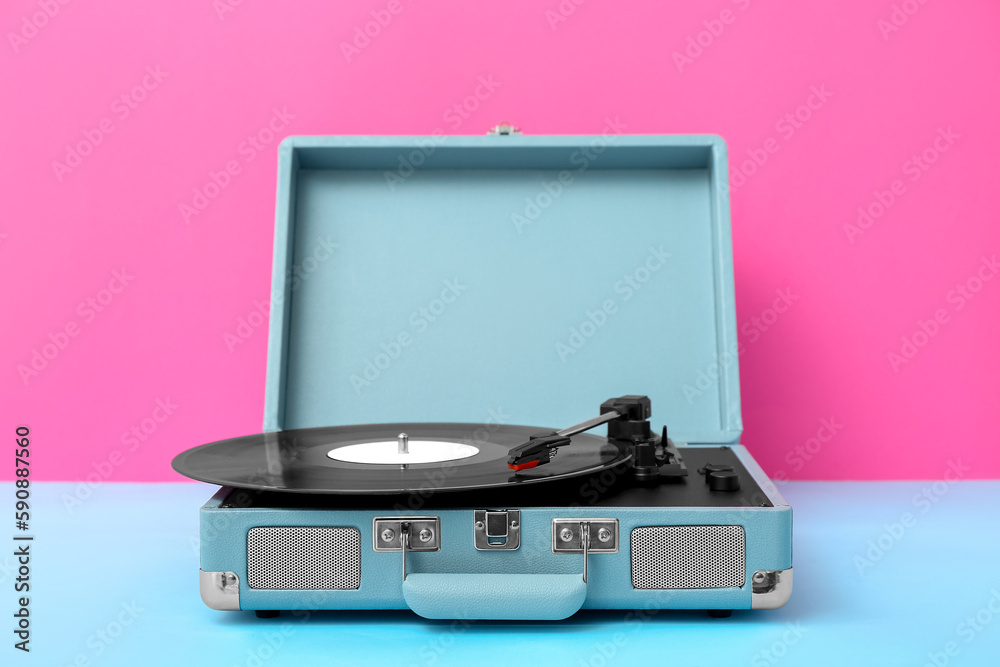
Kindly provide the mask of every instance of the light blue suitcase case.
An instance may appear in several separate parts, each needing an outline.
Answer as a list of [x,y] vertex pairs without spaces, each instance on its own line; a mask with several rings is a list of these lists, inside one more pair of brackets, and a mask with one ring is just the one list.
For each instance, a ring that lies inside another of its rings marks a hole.
[[[387,508],[376,500],[286,502],[224,487],[201,509],[201,595],[208,606],[221,610],[410,609],[428,618],[561,619],[585,608],[671,608],[718,610],[777,608],[787,602],[792,584],[791,508],[739,441],[741,425],[726,145],[716,136],[625,136],[611,130],[596,136],[527,136],[506,132],[477,137],[290,137],[280,145],[264,431],[388,422],[465,422],[487,437],[496,424],[530,424],[553,429],[584,420],[608,397],[642,393],[652,400],[654,425],[666,424],[690,470],[684,485],[703,484],[699,463],[728,456],[743,476],[742,490],[704,504],[650,500],[628,506],[588,503],[584,486],[579,497],[499,507],[479,506],[477,494],[466,494],[460,507],[438,495]],[[378,549],[384,523],[403,517],[426,521],[436,531],[432,550]],[[612,531],[613,549],[557,550],[557,526],[588,521]],[[475,538],[484,518],[478,509],[518,527],[517,548],[482,547]]]

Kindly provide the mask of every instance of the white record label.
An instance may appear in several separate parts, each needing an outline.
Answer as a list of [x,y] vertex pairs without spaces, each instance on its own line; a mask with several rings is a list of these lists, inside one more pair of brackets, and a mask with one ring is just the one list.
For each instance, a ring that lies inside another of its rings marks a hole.
[[397,465],[434,463],[464,459],[479,453],[479,449],[474,446],[456,442],[428,440],[408,440],[408,452],[400,453],[397,439],[354,444],[330,450],[327,454],[330,459],[350,463]]

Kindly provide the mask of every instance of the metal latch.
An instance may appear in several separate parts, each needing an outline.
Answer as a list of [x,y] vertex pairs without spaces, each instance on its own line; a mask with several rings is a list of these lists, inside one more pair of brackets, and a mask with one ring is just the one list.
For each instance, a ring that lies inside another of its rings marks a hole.
[[403,581],[406,577],[406,552],[411,551],[420,551],[424,552],[440,550],[440,517],[385,517],[373,519],[373,549],[377,552],[402,552],[402,571]]
[[552,519],[552,551],[556,554],[584,554],[583,579],[586,583],[588,576],[588,554],[617,553],[619,549],[619,524],[617,519],[599,518],[569,519]]
[[502,122],[492,128],[486,133],[489,135],[510,136],[508,135],[521,135],[522,133],[520,129],[507,122]]
[[520,510],[474,510],[474,524],[475,546],[477,550],[513,550],[518,549],[520,542]]

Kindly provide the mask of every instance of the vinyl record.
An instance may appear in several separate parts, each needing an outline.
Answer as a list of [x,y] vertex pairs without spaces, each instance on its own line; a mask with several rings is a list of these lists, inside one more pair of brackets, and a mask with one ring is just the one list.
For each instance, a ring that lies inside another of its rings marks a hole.
[[[587,434],[574,435],[569,446],[561,447],[549,463],[516,473],[506,466],[509,449],[527,441],[529,436],[547,429],[527,426],[494,426],[454,423],[408,423],[329,427],[283,431],[240,437],[207,444],[181,453],[171,463],[178,473],[199,481],[247,489],[316,494],[366,494],[433,493],[538,483],[598,472],[629,459],[604,437]],[[407,434],[406,454],[400,454],[399,435]]]

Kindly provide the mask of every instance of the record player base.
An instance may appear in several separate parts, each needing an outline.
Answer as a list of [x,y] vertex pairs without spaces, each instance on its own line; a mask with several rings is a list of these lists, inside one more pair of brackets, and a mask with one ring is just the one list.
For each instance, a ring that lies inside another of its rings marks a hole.
[[[585,609],[696,609],[700,610],[773,609],[786,604],[792,591],[792,510],[742,446],[725,448],[689,447],[683,450],[690,461],[731,455],[744,477],[744,492],[729,496],[704,492],[705,482],[694,472],[684,484],[634,491],[585,506],[520,506],[515,521],[503,506],[461,507],[421,504],[416,508],[358,507],[337,498],[303,500],[304,506],[275,506],[271,500],[242,507],[232,488],[223,487],[201,509],[201,595],[207,606],[221,610],[290,610],[409,609],[426,618],[484,620],[559,620]],[[378,521],[402,518],[424,523],[434,549],[421,551],[419,540],[407,554],[405,578],[401,549],[380,548]],[[487,510],[510,523],[511,549],[477,543],[477,511]],[[586,563],[581,549],[564,549],[561,537],[586,525],[594,530]],[[650,501],[646,506],[620,505],[635,496]]]

